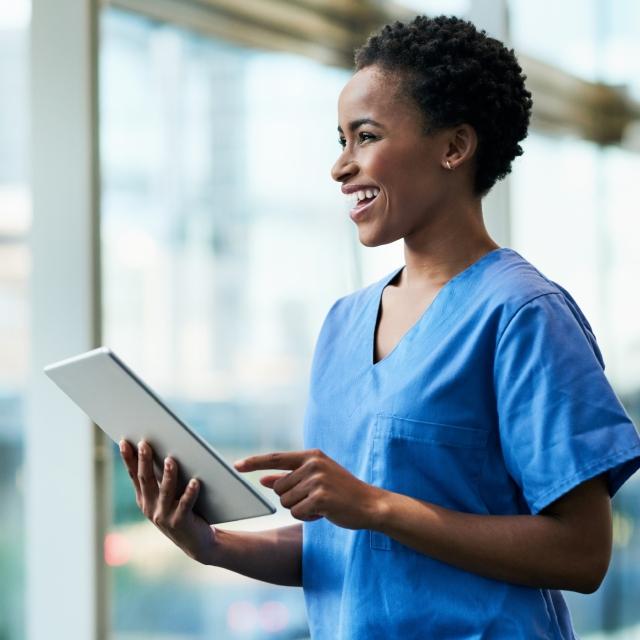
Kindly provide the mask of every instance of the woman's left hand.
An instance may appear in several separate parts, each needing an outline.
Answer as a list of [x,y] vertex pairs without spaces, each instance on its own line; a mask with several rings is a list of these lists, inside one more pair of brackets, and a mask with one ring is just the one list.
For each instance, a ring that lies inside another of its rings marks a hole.
[[241,472],[270,469],[289,470],[291,472],[263,476],[260,480],[261,484],[272,489],[279,495],[282,506],[289,509],[294,518],[305,521],[311,521],[324,517],[339,526],[351,529],[362,529],[373,528],[381,498],[384,490],[361,481],[319,449],[294,452],[279,452],[249,457],[234,463],[235,469]]

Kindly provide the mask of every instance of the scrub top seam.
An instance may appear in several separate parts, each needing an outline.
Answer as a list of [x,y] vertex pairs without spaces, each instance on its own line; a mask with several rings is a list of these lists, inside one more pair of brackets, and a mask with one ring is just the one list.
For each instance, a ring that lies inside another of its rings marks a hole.
[[512,322],[524,307],[541,297],[545,296],[554,295],[558,295],[562,296],[562,292],[558,291],[553,291],[551,292],[545,292],[538,294],[521,304],[513,314],[500,334],[496,342],[496,350],[498,350],[501,340],[504,334],[507,330]]

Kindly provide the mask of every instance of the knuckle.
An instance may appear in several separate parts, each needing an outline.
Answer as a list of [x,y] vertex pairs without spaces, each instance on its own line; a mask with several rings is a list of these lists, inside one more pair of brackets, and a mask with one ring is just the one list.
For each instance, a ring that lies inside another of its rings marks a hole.
[[324,466],[326,457],[320,452],[313,455],[310,459],[313,463],[313,469],[318,470]]
[[321,473],[316,473],[311,476],[310,480],[311,486],[317,490],[323,490],[325,486],[324,482],[326,477]]
[[324,452],[320,449],[317,448],[312,450],[313,451],[313,455],[315,458],[322,459],[324,456]]
[[328,497],[326,490],[323,488],[319,488],[314,491],[312,495],[314,503],[319,506],[325,505]]
[[164,514],[160,513],[156,513],[151,517],[152,521],[156,526],[161,527],[165,524]]
[[280,461],[280,457],[279,453],[271,453],[269,456],[269,462],[275,465],[276,464]]

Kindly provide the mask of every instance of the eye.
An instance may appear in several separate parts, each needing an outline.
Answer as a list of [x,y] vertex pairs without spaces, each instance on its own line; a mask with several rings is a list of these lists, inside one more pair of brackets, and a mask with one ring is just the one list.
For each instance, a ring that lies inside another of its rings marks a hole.
[[[361,132],[357,135],[360,142],[364,142],[368,140],[374,140],[375,136],[367,132]],[[339,137],[338,142],[340,146],[344,149],[346,145],[346,139],[343,137]]]
[[362,142],[363,141],[371,139],[375,139],[375,136],[372,134],[365,132],[360,132],[359,134],[359,138]]

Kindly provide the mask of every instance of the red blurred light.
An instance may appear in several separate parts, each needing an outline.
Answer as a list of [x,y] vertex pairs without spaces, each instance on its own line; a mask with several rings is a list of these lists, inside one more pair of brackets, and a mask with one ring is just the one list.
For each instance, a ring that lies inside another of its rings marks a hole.
[[288,626],[290,617],[288,607],[280,601],[267,601],[262,604],[259,610],[260,624],[265,631],[273,633],[283,630]]
[[105,536],[104,543],[104,558],[106,564],[113,567],[122,566],[130,561],[132,554],[131,543],[124,535],[117,533],[110,533]]
[[256,626],[258,613],[254,604],[248,601],[237,601],[230,604],[227,611],[227,625],[229,629],[235,632],[243,632],[252,631]]

